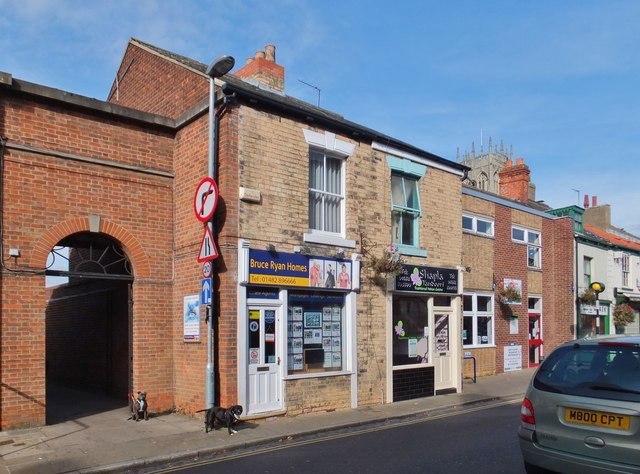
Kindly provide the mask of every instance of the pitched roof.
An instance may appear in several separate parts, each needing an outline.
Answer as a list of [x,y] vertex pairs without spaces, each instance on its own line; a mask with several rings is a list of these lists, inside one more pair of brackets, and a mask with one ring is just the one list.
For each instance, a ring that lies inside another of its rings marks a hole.
[[631,250],[640,251],[640,244],[624,238],[610,232],[608,232],[590,225],[585,224],[584,226],[585,230],[609,242],[613,245],[626,248]]
[[[379,141],[391,147],[420,156],[462,172],[470,169],[468,166],[449,160],[346,119],[341,115],[313,105],[304,101],[251,84],[231,74],[227,74],[220,79],[224,82],[223,89],[227,95],[234,93],[238,96],[242,96],[253,103],[258,103],[284,111],[302,120],[335,128],[355,137],[363,138],[367,137],[373,141]],[[131,37],[130,42],[152,51],[159,55],[183,65],[202,74],[206,74],[207,65],[186,57],[143,42]]]

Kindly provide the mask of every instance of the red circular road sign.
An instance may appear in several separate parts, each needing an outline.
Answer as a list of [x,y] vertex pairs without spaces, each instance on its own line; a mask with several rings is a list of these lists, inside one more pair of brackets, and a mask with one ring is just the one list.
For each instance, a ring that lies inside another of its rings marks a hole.
[[194,197],[194,211],[197,219],[202,222],[206,222],[211,219],[216,208],[218,200],[218,188],[212,177],[206,177],[201,181],[196,190]]
[[203,263],[202,272],[204,277],[206,278],[210,278],[212,273],[212,263],[211,261],[207,261]]

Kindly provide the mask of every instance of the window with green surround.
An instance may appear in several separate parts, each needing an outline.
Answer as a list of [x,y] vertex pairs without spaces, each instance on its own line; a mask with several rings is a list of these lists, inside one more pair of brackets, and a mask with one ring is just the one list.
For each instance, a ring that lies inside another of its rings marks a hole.
[[422,213],[419,186],[420,179],[426,172],[426,166],[406,159],[388,156],[387,162],[391,170],[391,216],[392,230],[391,243],[398,247],[399,251],[403,254],[422,256],[426,256],[426,250],[420,249],[419,222]]

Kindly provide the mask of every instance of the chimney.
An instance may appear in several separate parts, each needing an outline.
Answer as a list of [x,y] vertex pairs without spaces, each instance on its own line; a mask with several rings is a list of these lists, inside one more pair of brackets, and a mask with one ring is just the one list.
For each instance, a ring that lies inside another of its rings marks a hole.
[[598,206],[597,201],[597,196],[593,195],[595,196],[592,196],[592,207],[596,207]]
[[586,193],[584,196],[584,203],[583,205],[584,209],[588,209],[589,207],[589,197]]
[[248,80],[247,82],[257,82],[269,88],[279,92],[284,92],[284,68],[275,62],[276,54],[276,49],[274,45],[267,45],[264,51],[257,51],[254,58],[248,58],[246,64],[239,70],[234,73],[235,76]]
[[499,187],[501,196],[524,203],[529,203],[530,171],[522,158],[518,158],[514,166],[512,160],[507,160],[504,167],[499,174]]

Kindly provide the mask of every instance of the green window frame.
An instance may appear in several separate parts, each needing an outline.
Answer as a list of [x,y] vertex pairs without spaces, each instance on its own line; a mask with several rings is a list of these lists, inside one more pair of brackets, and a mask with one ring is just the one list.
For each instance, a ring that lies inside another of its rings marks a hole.
[[422,211],[419,186],[420,180],[425,174],[427,169],[425,165],[407,159],[387,156],[387,162],[391,171],[391,214],[392,230],[391,243],[398,248],[401,254],[419,256],[427,256],[426,250],[420,248],[420,241],[419,224]]

